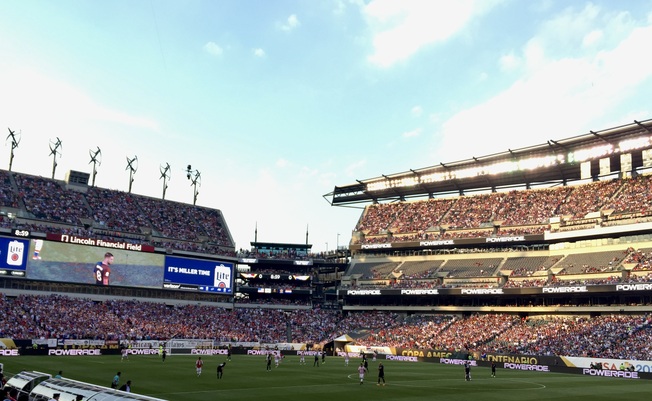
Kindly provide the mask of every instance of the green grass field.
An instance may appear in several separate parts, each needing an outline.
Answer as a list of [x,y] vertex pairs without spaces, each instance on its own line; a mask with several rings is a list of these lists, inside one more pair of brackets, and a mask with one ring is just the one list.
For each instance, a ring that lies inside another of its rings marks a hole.
[[471,383],[464,381],[463,367],[428,363],[384,361],[387,386],[377,386],[377,362],[369,362],[369,372],[364,384],[360,386],[357,374],[358,359],[352,359],[347,368],[341,358],[330,357],[318,368],[312,366],[313,359],[306,357],[306,365],[300,365],[298,356],[287,356],[279,368],[266,372],[264,356],[234,355],[232,361],[227,363],[223,379],[216,379],[216,365],[225,360],[225,356],[202,356],[205,363],[202,376],[197,378],[194,366],[195,356],[169,356],[165,363],[155,356],[130,355],[130,361],[120,362],[120,355],[96,357],[16,357],[0,359],[5,367],[5,373],[9,376],[23,370],[35,370],[53,374],[63,369],[63,376],[72,379],[107,386],[117,371],[122,371],[121,384],[131,379],[133,392],[173,401],[239,400],[329,401],[366,400],[401,400],[405,401],[431,399],[471,401],[551,400],[581,400],[648,399],[652,393],[652,381],[586,377],[578,375],[516,371],[498,369],[496,378],[491,378],[489,368],[473,367]]

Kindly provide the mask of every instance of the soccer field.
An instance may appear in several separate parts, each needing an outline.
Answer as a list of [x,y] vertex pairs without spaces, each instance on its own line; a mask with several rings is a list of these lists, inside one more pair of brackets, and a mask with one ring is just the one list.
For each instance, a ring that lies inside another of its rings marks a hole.
[[328,357],[325,364],[313,368],[313,358],[306,358],[306,365],[300,365],[298,356],[287,356],[279,367],[266,372],[264,356],[234,355],[231,362],[227,362],[222,380],[216,379],[216,366],[225,360],[225,356],[201,356],[205,362],[202,375],[197,377],[194,365],[197,356],[169,356],[164,364],[157,356],[131,355],[129,361],[121,362],[119,355],[96,357],[28,357],[2,358],[7,376],[25,370],[35,370],[52,374],[62,370],[64,377],[108,387],[116,371],[122,371],[121,384],[131,379],[133,392],[173,401],[240,400],[317,400],[321,401],[372,400],[415,400],[434,399],[467,401],[474,400],[606,400],[612,401],[621,398],[648,399],[652,393],[652,381],[589,377],[579,375],[518,371],[498,369],[496,378],[491,378],[489,368],[475,367],[472,371],[472,382],[465,381],[463,367],[439,364],[384,361],[387,386],[376,386],[378,362],[369,362],[369,371],[363,385],[359,384],[357,369],[360,359],[351,359],[349,366],[345,366],[342,358]]

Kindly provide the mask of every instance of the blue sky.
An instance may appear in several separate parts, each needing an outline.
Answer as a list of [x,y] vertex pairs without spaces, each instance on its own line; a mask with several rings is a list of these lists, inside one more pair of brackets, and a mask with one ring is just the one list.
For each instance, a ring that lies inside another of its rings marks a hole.
[[[652,35],[652,1],[519,1],[515,0],[397,1],[266,1],[262,0],[166,1],[154,0],[72,1],[3,0],[0,4],[0,126],[22,132],[12,170],[51,177],[50,143],[60,138],[62,146],[55,177],[62,180],[69,169],[91,172],[90,150],[103,150],[95,185],[128,191],[127,158],[139,157],[131,192],[159,198],[162,194],[161,166],[170,163],[172,173],[165,199],[192,203],[193,190],[184,173],[188,163],[202,175],[197,204],[222,209],[238,248],[248,248],[258,225],[258,241],[304,243],[307,225],[314,252],[348,243],[361,210],[332,207],[321,197],[335,187],[364,179],[505,151],[652,118],[652,69],[647,61]],[[7,170],[11,146],[6,141],[0,153],[0,166]]]

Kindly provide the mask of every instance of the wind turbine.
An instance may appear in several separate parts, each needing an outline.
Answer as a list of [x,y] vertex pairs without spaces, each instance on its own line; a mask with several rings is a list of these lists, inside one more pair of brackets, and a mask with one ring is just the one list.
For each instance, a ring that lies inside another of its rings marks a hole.
[[9,128],[8,127],[9,134],[6,139],[7,142],[11,137],[11,149],[9,167],[9,171],[11,171],[14,157],[14,151],[18,146],[20,142],[21,138],[21,134],[20,132],[17,134]]
[[97,166],[101,165],[101,151],[99,147],[98,146],[96,151],[89,150],[89,154],[91,158],[89,164],[93,163],[92,183],[93,188],[95,185],[95,180],[97,172]]
[[161,166],[160,165],[160,170],[161,174],[160,179],[163,179],[163,190],[162,197],[163,201],[165,199],[166,191],[168,187],[167,182],[171,177],[171,172],[169,163],[166,163],[165,167]]
[[133,176],[137,170],[138,166],[138,160],[137,156],[134,156],[134,158],[130,159],[127,156],[127,165],[126,170],[130,170],[129,183],[129,188],[128,192],[131,193],[132,185],[132,184],[134,180]]
[[56,141],[54,141],[50,140],[50,146],[49,144],[50,152],[50,156],[53,156],[53,160],[52,177],[50,178],[54,179],[57,165],[57,156],[61,157],[62,155],[61,151],[60,150],[62,147],[62,141],[58,138],[60,137],[56,137]]

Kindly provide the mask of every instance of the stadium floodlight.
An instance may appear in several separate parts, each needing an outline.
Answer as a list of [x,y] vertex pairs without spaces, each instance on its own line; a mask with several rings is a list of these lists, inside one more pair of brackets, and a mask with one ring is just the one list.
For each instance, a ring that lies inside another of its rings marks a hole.
[[197,198],[199,193],[198,190],[198,186],[201,186],[201,173],[197,170],[192,171],[192,166],[189,164],[186,171],[187,179],[191,181],[191,186],[193,186],[193,205],[196,205]]
[[14,157],[14,151],[18,146],[20,142],[21,136],[20,131],[17,135],[12,129],[8,128],[9,134],[6,139],[7,142],[10,138],[11,140],[11,149],[9,166],[8,171],[12,171],[12,165]]
[[652,137],[646,136],[643,137],[626,140],[619,142],[618,147],[621,152],[627,152],[633,150],[649,147],[652,143]]
[[127,156],[127,166],[125,170],[129,170],[130,171],[129,176],[129,181],[128,192],[131,193],[133,181],[134,181],[133,175],[136,173],[138,166],[138,160],[137,156],[134,156],[134,158],[130,159]]
[[92,185],[90,186],[94,187],[95,185],[95,180],[97,173],[97,166],[102,164],[101,163],[101,151],[99,147],[98,146],[96,151],[89,150],[89,154],[91,158],[89,164],[93,163],[92,181]]
[[58,138],[60,137],[56,137],[56,141],[50,141],[50,156],[53,156],[53,160],[52,177],[50,178],[54,179],[55,177],[55,173],[57,165],[57,156],[61,157],[62,155],[61,151],[60,150],[62,146],[62,141]]

